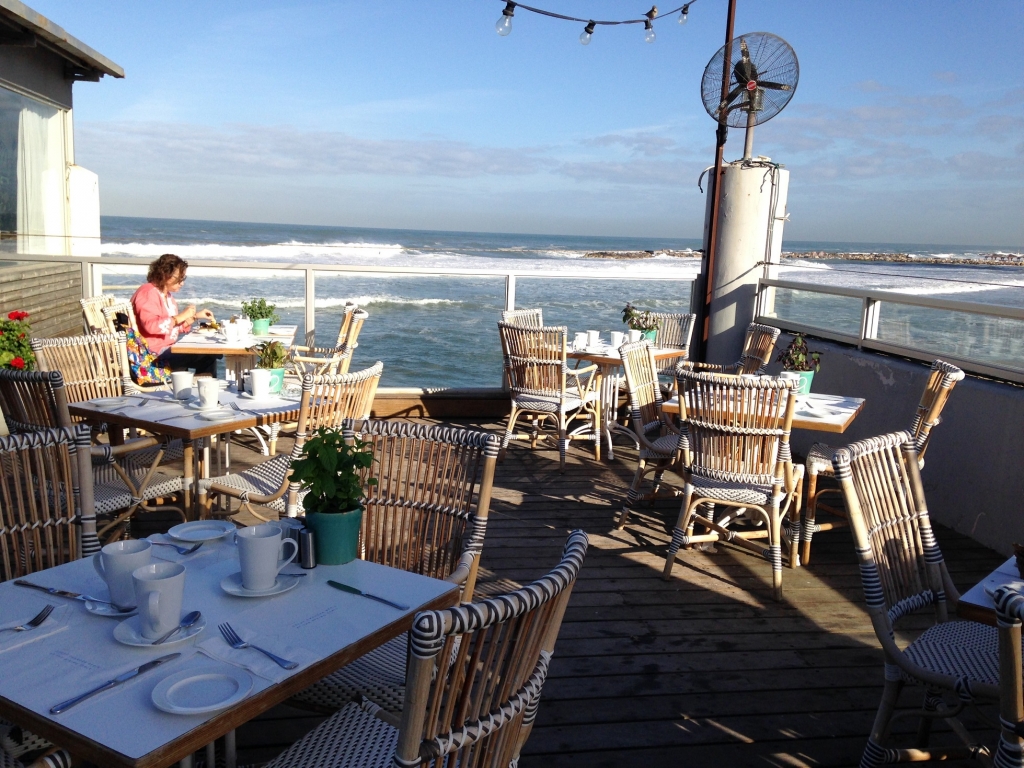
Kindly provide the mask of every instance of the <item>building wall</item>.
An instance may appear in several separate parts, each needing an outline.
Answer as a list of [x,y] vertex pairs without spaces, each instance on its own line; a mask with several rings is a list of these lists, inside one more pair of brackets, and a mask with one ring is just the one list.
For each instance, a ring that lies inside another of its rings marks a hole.
[[0,265],[0,316],[5,316],[15,309],[29,312],[33,338],[47,338],[57,336],[81,335],[83,331],[82,309],[79,301],[82,297],[82,272],[79,264],[58,264],[37,263],[14,265]]
[[14,86],[16,90],[26,90],[43,97],[67,109],[72,109],[72,80],[65,79],[64,59],[41,46],[26,48],[11,46],[0,46],[0,80]]
[[[942,415],[942,422],[934,428],[922,473],[929,511],[934,520],[963,533],[1008,556],[1014,542],[1024,543],[1024,392],[1024,387],[968,375],[953,391]],[[810,340],[810,348],[823,352],[821,371],[815,375],[812,391],[865,398],[867,403],[850,428],[842,436],[796,429],[792,437],[794,450],[803,456],[814,441],[820,440],[836,447],[879,434],[909,428],[929,373],[929,365],[824,341]],[[783,334],[778,349],[789,343],[789,337]],[[768,371],[777,372],[779,364],[772,364]]]

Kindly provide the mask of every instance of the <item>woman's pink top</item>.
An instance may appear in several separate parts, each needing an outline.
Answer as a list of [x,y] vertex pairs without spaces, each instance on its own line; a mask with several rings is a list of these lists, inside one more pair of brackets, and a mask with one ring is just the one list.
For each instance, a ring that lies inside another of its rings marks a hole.
[[139,328],[137,329],[145,338],[150,349],[154,354],[159,355],[176,341],[180,333],[186,333],[191,327],[190,323],[175,324],[174,318],[178,313],[178,304],[170,294],[165,297],[155,285],[147,282],[132,295],[131,301]]

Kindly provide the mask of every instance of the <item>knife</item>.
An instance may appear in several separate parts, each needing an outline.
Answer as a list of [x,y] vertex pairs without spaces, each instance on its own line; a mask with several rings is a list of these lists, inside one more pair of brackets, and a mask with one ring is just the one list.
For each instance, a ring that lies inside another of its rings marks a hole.
[[150,661],[136,668],[122,674],[110,680],[103,684],[80,695],[56,705],[48,710],[52,714],[59,714],[69,709],[84,700],[94,695],[117,686],[156,667],[181,656],[180,652],[166,655]]
[[327,584],[339,590],[358,595],[386,604],[397,609],[405,611],[409,610],[409,606],[396,603],[386,599],[360,590],[354,587],[332,580],[328,580]]
[[111,601],[105,600],[82,594],[45,586],[39,585],[20,579],[14,581],[15,585],[32,588],[49,593],[49,594],[66,598],[79,600],[85,602],[91,602],[107,604],[112,606],[122,613],[126,613],[136,609],[133,607],[122,607],[117,605]]

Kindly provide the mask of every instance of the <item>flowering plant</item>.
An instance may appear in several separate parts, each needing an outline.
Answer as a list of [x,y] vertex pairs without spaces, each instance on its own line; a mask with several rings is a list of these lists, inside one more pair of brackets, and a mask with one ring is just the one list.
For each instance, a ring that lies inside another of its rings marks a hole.
[[659,325],[659,321],[653,312],[639,310],[630,303],[628,303],[622,311],[622,320],[630,329],[642,331],[653,331],[658,329]]
[[33,370],[35,363],[35,358],[30,345],[30,327],[27,321],[29,313],[22,311],[12,311],[7,315],[7,319],[0,319],[0,369]]
[[810,350],[804,337],[800,334],[794,334],[793,339],[784,351],[783,349],[775,360],[781,362],[784,370],[800,372],[816,372],[820,370],[820,352]]

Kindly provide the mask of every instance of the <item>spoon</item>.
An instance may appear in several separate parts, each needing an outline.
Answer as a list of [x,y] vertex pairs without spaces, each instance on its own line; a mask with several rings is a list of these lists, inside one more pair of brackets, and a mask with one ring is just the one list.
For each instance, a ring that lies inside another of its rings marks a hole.
[[163,635],[152,643],[152,645],[162,644],[179,631],[183,629],[191,628],[201,617],[201,611],[192,611],[183,618],[178,626]]

